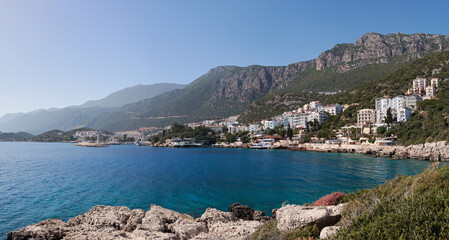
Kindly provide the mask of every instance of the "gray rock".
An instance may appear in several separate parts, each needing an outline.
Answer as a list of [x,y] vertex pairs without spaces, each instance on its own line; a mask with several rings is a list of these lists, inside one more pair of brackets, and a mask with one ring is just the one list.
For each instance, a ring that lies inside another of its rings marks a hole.
[[341,204],[336,206],[327,206],[315,207],[307,206],[291,205],[287,205],[277,210],[276,214],[277,226],[278,229],[283,232],[297,229],[298,227],[302,227],[316,224],[320,228],[333,225],[339,221],[341,217],[341,211],[344,205],[345,204]]
[[330,226],[322,229],[320,233],[320,239],[325,239],[330,238],[336,234],[341,227],[339,226]]
[[198,222],[203,223],[203,225],[209,229],[213,224],[220,223],[226,223],[238,220],[233,214],[229,212],[225,212],[212,208],[207,208],[206,210],[201,217],[197,219]]
[[141,230],[161,232],[168,232],[169,230],[168,225],[174,223],[180,218],[190,219],[194,220],[191,216],[183,214],[152,204],[150,210],[146,213],[144,218],[142,219],[142,223],[136,228]]
[[228,208],[228,212],[230,212],[239,219],[248,220],[253,220],[254,210],[255,212],[255,210],[248,206],[238,203],[233,203],[235,204],[231,204]]
[[218,222],[212,225],[209,229],[209,233],[202,233],[191,239],[194,240],[241,240],[246,239],[260,227],[263,223],[256,221],[246,221],[240,220],[238,221],[222,223],[224,222]]
[[44,240],[57,240],[62,239],[65,235],[64,227],[65,228],[67,224],[58,219],[48,219],[39,223],[30,225],[21,229],[8,233],[7,240],[21,239]]
[[[384,63],[388,62],[390,57],[401,55],[405,53],[410,53],[409,58],[414,59],[422,57],[421,52],[432,51],[440,51],[441,48],[448,48],[448,42],[441,40],[445,37],[441,35],[421,34],[415,34],[407,35],[399,33],[384,35],[376,33],[367,33],[361,37],[353,44],[340,44],[331,49],[320,54],[316,60],[316,69],[321,70],[327,67],[342,63],[339,68],[340,72],[345,72],[367,64],[380,63]],[[357,63],[352,63],[355,61],[360,61]]]
[[177,221],[169,226],[170,230],[181,240],[191,239],[191,238],[196,236],[203,232],[207,232],[208,230],[207,228],[200,223],[193,220],[187,219],[178,219]]
[[177,236],[176,235],[172,233],[158,232],[148,231],[137,229],[131,234],[129,239],[138,240],[178,240]]
[[[68,224],[69,227],[77,227],[81,225],[85,225],[84,228],[89,228],[90,225],[90,229],[111,228],[117,230],[124,230],[131,216],[133,217],[133,221],[138,221],[139,215],[139,211],[132,211],[126,207],[119,207],[98,205],[86,213],[82,215],[69,219]],[[142,212],[140,212],[140,217],[143,217]],[[129,225],[127,229],[133,229]]]

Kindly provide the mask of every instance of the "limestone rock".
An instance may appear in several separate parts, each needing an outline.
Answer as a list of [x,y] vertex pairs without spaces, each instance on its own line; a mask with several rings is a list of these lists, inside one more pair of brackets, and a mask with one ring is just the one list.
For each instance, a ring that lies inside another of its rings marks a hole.
[[160,232],[148,231],[137,229],[131,234],[129,239],[138,240],[178,240],[178,239],[175,234],[171,233]]
[[91,227],[91,229],[110,228],[117,230],[124,230],[126,226],[129,231],[133,230],[133,227],[130,225],[127,226],[128,220],[132,217],[132,222],[139,222],[143,215],[143,211],[132,211],[126,207],[119,207],[98,205],[86,213],[82,215],[69,219],[68,224],[69,227],[75,227],[81,225],[85,225],[84,227],[88,229],[87,225]]
[[345,204],[341,204],[336,206],[326,206],[316,207],[293,205],[287,205],[277,210],[276,215],[278,229],[283,232],[293,230],[302,227],[315,224],[320,228],[333,225],[340,220],[341,216],[341,211],[344,205]]
[[[388,62],[390,57],[398,56],[409,52],[409,58],[414,59],[421,57],[423,52],[434,51],[440,51],[440,48],[447,48],[449,45],[447,41],[442,35],[421,34],[413,34],[409,35],[398,33],[384,35],[376,33],[367,33],[361,37],[354,43],[336,45],[335,47],[320,54],[316,60],[316,69],[321,70],[328,66],[332,66],[340,63],[344,63],[339,68],[340,72],[345,72],[367,64],[380,63],[384,63]],[[356,63],[352,63],[355,61],[360,61]]]
[[66,227],[66,223],[58,219],[48,219],[39,223],[30,225],[21,229],[9,233],[6,240],[21,239],[45,240],[55,240],[62,239],[65,235],[64,228]]
[[339,226],[330,226],[322,229],[320,233],[320,239],[326,239],[331,237],[335,235],[341,227]]
[[137,228],[140,230],[152,231],[163,232],[168,232],[169,230],[168,225],[173,223],[177,221],[177,220],[181,218],[190,219],[194,220],[192,217],[184,214],[181,214],[172,210],[166,209],[162,207],[152,204],[150,210],[146,213],[144,219],[143,217],[142,222]]
[[213,224],[220,223],[226,223],[234,221],[238,220],[237,219],[233,214],[229,212],[225,212],[212,208],[207,208],[205,212],[203,214],[197,221],[204,224],[205,227],[210,228]]
[[209,233],[202,233],[191,239],[196,240],[243,240],[247,238],[259,228],[263,223],[256,221],[247,221],[239,220],[241,221],[228,222],[224,223],[222,222],[218,222],[212,225],[209,229]]
[[208,230],[207,228],[200,223],[193,220],[187,219],[183,219],[179,218],[175,223],[171,224],[169,228],[170,228],[171,232],[175,233],[177,237],[181,240],[191,239],[193,237],[198,235],[203,232],[207,232]]

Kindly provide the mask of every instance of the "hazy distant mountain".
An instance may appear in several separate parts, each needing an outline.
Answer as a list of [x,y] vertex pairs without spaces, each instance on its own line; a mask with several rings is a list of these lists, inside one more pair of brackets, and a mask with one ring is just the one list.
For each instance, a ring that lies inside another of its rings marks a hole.
[[183,89],[186,85],[179,84],[163,83],[157,83],[159,84],[147,85],[138,85],[117,91],[102,99],[98,100],[89,101],[81,105],[82,108],[93,107],[118,108],[128,104],[143,100],[144,99],[151,98],[166,92],[176,89]]
[[80,106],[73,106],[60,109],[37,110],[27,113],[21,113],[7,114],[0,119],[0,131],[7,132],[15,132],[22,131],[37,134],[55,129],[59,129],[65,131],[70,130],[75,127],[82,127],[92,119],[100,115],[115,111],[119,108],[127,104],[153,97],[174,89],[183,88],[185,85],[160,83],[152,85],[139,85],[121,90],[117,91],[102,99],[88,102]]

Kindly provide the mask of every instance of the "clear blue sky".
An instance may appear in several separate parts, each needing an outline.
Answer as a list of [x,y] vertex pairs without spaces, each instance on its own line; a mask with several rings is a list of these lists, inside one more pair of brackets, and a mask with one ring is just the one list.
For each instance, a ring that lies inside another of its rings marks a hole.
[[40,108],[59,107],[83,103],[88,100],[101,98],[114,91],[138,84],[148,84],[162,82],[189,83],[212,68],[219,65],[282,65],[315,58],[323,51],[338,43],[353,42],[366,32],[378,32],[384,34],[396,32],[411,33],[423,32],[449,35],[448,19],[449,1],[273,1],[211,0],[178,1],[162,0],[158,1],[68,0],[29,1],[19,0],[1,0],[0,5],[0,115],[11,112],[24,112]]

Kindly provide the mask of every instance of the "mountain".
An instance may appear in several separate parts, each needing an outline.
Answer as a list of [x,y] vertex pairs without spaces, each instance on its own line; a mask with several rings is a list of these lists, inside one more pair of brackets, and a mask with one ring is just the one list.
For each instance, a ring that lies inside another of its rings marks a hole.
[[162,83],[151,85],[139,85],[121,90],[117,91],[102,99],[87,102],[79,106],[73,106],[60,109],[37,110],[27,113],[8,114],[0,118],[0,130],[10,132],[25,131],[33,134],[37,134],[54,129],[59,129],[65,131],[78,127],[82,127],[93,118],[115,111],[119,108],[129,103],[153,97],[171,90],[184,87],[184,85],[176,84],[170,84]]
[[[63,120],[63,116],[53,117],[62,121],[57,124],[46,126],[45,130],[63,127],[63,131],[78,125],[97,129],[116,130],[127,130],[150,126],[161,127],[169,125],[175,122],[182,123],[198,121],[209,119],[218,119],[234,115],[240,114],[239,120],[243,122],[254,122],[281,113],[286,110],[298,107],[311,100],[325,100],[332,94],[347,90],[385,76],[415,60],[449,48],[449,36],[422,33],[416,34],[407,34],[397,33],[384,35],[376,33],[367,33],[361,37],[354,43],[338,44],[334,47],[320,54],[316,59],[295,63],[285,66],[262,66],[254,65],[245,67],[231,66],[220,66],[212,69],[182,89],[177,89],[155,96],[133,102],[116,109],[108,107],[114,105],[115,96],[110,96],[109,100],[105,101],[87,103],[68,119]],[[23,126],[31,126],[34,122],[21,122],[22,126],[14,125],[14,129],[34,133],[37,129],[31,131]],[[15,131],[10,128],[4,128],[5,124],[0,118],[0,130]],[[83,114],[86,108],[98,114]],[[127,97],[133,95],[124,93]],[[95,110],[89,107],[95,105]],[[41,126],[39,130],[45,129]]]
[[144,126],[153,126],[162,127],[176,122],[181,123],[211,119],[218,119],[232,115],[241,114],[240,121],[247,122],[258,121],[294,107],[298,107],[313,99],[324,99],[328,96],[319,92],[332,92],[343,91],[386,75],[404,66],[414,60],[445,49],[449,48],[449,37],[441,35],[421,34],[413,34],[409,35],[400,33],[384,35],[376,33],[368,33],[359,38],[355,43],[343,44],[338,44],[333,48],[322,53],[317,59],[291,64],[287,66],[261,66],[255,65],[246,67],[228,66],[222,66],[214,68],[181,90],[171,91],[153,98],[143,100],[126,106],[118,111],[97,117],[88,123],[88,127],[112,130],[133,129]]
[[325,100],[328,96],[316,92],[335,92],[348,90],[385,76],[405,66],[414,60],[419,59],[435,52],[439,52],[449,49],[449,36],[426,34],[421,33],[408,35],[399,33],[384,35],[376,33],[367,33],[361,37],[354,43],[338,44],[333,48],[322,53],[315,61],[315,67],[302,72],[286,87],[281,90],[274,91],[262,99],[254,102],[241,114],[239,120],[243,122],[251,122],[256,121],[279,114],[287,110],[297,108],[311,100]]
[[28,133],[22,132],[14,133],[10,133],[0,132],[0,141],[9,141],[7,142],[16,141],[27,141],[29,140],[34,136]]
[[119,108],[127,104],[137,102],[144,99],[151,98],[166,92],[176,89],[181,89],[186,86],[181,84],[161,83],[156,84],[148,85],[141,85],[141,84],[131,87],[127,88],[117,91],[102,99],[98,100],[89,101],[79,106],[82,108],[96,107],[111,108]]

